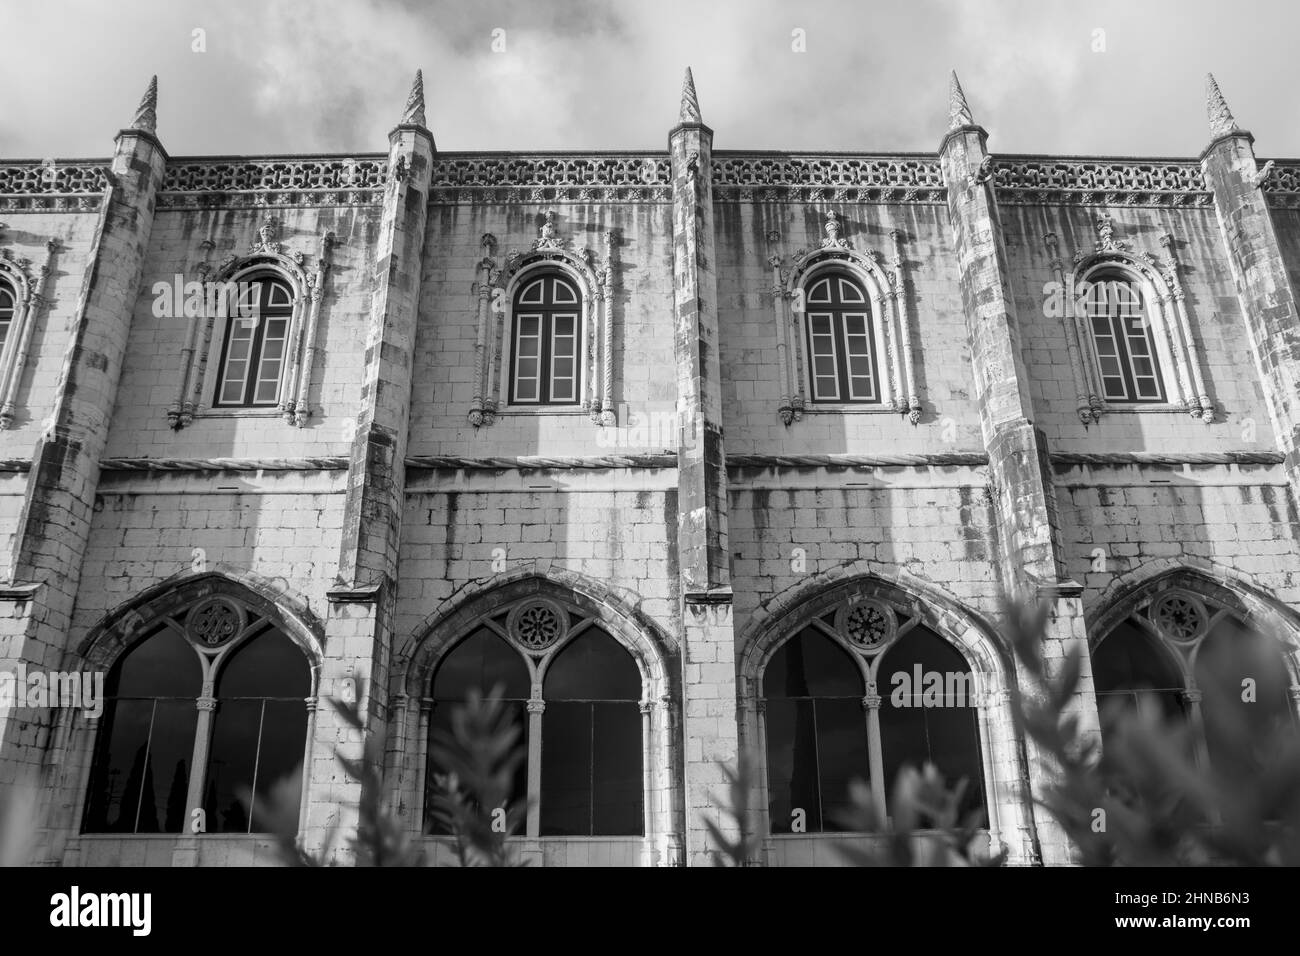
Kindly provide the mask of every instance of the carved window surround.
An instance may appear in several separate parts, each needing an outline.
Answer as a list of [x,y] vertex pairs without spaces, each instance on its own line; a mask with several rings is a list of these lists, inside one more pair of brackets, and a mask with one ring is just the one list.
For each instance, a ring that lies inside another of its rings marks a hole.
[[[772,271],[771,295],[782,386],[779,413],[784,425],[801,420],[805,413],[867,413],[892,412],[906,414],[913,425],[919,422],[923,405],[915,381],[915,363],[902,254],[902,232],[892,229],[893,255],[889,272],[882,265],[882,256],[876,250],[856,251],[851,241],[840,236],[840,218],[832,211],[826,215],[825,236],[819,249],[796,251],[787,270],[779,246],[779,233],[769,233],[768,241],[778,249],[766,260]],[[812,404],[807,398],[809,379],[804,353],[803,317],[789,304],[804,292],[813,278],[834,267],[844,269],[861,281],[872,303],[882,400],[878,406],[855,404]]]
[[273,410],[213,408],[211,399],[218,370],[208,357],[221,354],[219,344],[236,310],[228,301],[233,285],[220,293],[226,301],[209,302],[206,296],[204,313],[190,317],[181,358],[181,375],[177,393],[167,411],[168,422],[175,430],[188,426],[197,417],[268,417],[272,414],[283,416],[287,423],[305,428],[311,415],[309,400],[311,378],[319,347],[319,319],[325,279],[330,265],[334,234],[328,231],[319,238],[314,267],[308,270],[306,253],[300,251],[290,254],[278,240],[279,223],[268,216],[246,256],[229,255],[215,270],[206,261],[196,268],[202,283],[236,283],[271,271],[288,283],[293,291],[294,305],[288,330],[286,363],[282,373],[277,407]]
[[[502,269],[495,258],[496,238],[488,233],[481,238],[485,256],[479,263],[479,279],[472,288],[478,304],[475,362],[477,373],[468,421],[474,428],[493,424],[498,416],[520,414],[543,415],[587,414],[597,426],[617,425],[613,395],[614,263],[615,233],[606,231],[601,258],[597,261],[589,248],[577,255],[568,248],[568,241],[556,236],[554,212],[545,212],[538,237],[527,252],[510,251]],[[580,408],[538,408],[508,405],[509,384],[501,369],[507,365],[513,335],[513,301],[521,281],[548,267],[562,272],[578,286],[581,297],[583,339],[580,360],[582,375]],[[502,310],[493,310],[494,298]]]
[[0,277],[10,285],[14,295],[14,311],[9,330],[0,353],[0,431],[12,427],[17,411],[18,388],[29,359],[32,336],[37,319],[46,304],[44,292],[58,241],[50,238],[46,243],[46,257],[33,278],[29,259],[15,257],[9,248],[0,249]]
[[[1159,239],[1168,256],[1164,266],[1151,252],[1129,252],[1129,242],[1116,239],[1109,215],[1103,214],[1097,217],[1098,239],[1093,252],[1077,251],[1073,258],[1074,268],[1066,275],[1055,234],[1045,236],[1056,286],[1060,290],[1067,345],[1076,386],[1076,411],[1083,424],[1099,422],[1103,412],[1155,412],[1180,410],[1208,424],[1214,420],[1214,405],[1206,387],[1199,351],[1193,336],[1172,235],[1165,232]],[[1089,325],[1079,306],[1080,292],[1093,275],[1106,268],[1129,275],[1143,285],[1143,298],[1152,327],[1152,337],[1169,401],[1150,405],[1106,402],[1100,379],[1100,364]]]

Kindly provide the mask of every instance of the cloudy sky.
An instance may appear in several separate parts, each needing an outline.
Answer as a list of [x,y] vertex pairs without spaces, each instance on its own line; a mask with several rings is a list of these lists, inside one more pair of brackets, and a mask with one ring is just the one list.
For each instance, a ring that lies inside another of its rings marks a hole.
[[715,147],[803,150],[934,151],[945,126],[948,70],[957,68],[977,119],[990,130],[993,151],[1113,155],[1194,156],[1205,146],[1204,73],[1214,71],[1240,124],[1254,132],[1260,156],[1300,156],[1300,59],[1295,55],[1300,9],[1294,2],[1171,0],[980,2],[849,0],[434,0],[51,0],[23,3],[0,4],[0,80],[9,93],[0,120],[0,155],[11,158],[90,157],[110,154],[114,133],[128,122],[151,73],[160,76],[159,134],[172,155],[383,151],[417,66],[425,72],[429,123],[440,149],[662,148],[676,114],[683,68],[693,66],[705,120],[715,129]]

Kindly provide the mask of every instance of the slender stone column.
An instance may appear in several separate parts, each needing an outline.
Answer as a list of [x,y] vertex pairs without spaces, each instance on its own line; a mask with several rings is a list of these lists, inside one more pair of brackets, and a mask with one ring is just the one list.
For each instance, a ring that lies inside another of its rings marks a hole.
[[[322,697],[340,696],[343,689],[356,686],[367,735],[383,734],[389,721],[388,682],[393,633],[397,559],[401,527],[413,359],[428,192],[435,141],[425,125],[422,75],[418,71],[401,122],[390,134],[389,179],[384,193],[361,378],[360,401],[351,451],[337,582],[330,593],[320,691]],[[333,753],[360,758],[364,743],[329,706],[317,712],[311,770],[307,777],[308,825],[304,840],[309,848],[321,847],[332,823],[346,834],[355,827],[361,784],[348,778]],[[337,840],[330,851],[340,858],[350,855],[346,840]]]
[[[1006,254],[993,185],[992,159],[986,149],[987,132],[975,123],[955,73],[951,80],[949,130],[939,150],[946,185],[983,437],[989,456],[989,477],[998,525],[1000,578],[1005,594],[1023,601],[1044,600],[1051,610],[1043,653],[1051,676],[1072,649],[1084,653],[1081,689],[1071,705],[1085,739],[1100,733],[1087,649],[1080,586],[1065,577],[1054,490],[1045,438],[1036,427],[1030,387],[1023,359],[1018,317],[1010,286]],[[1067,863],[1071,851],[1062,829],[1041,810],[1033,815],[1043,863]],[[1053,782],[1055,770],[1031,742],[1027,741],[1029,785],[1036,798]],[[1024,686],[1031,696],[1037,689]]]
[[[9,581],[0,586],[0,671],[62,669],[65,646],[85,555],[101,457],[106,443],[154,215],[156,196],[164,177],[167,155],[156,135],[157,78],[152,79],[129,127],[117,134],[113,159],[80,289],[58,288],[56,276],[42,293],[77,299],[51,412],[33,451],[22,508],[13,540]],[[53,723],[49,709],[0,709],[0,789],[18,784],[41,787],[42,759]]]
[[738,738],[734,635],[727,535],[727,480],[723,445],[715,250],[710,175],[712,131],[703,124],[691,73],[688,69],[683,89],[679,124],[669,135],[672,172],[674,251],[674,315],[680,435],[678,454],[678,555],[682,604],[683,687],[682,738],[684,746],[685,850],[688,865],[709,865],[715,854],[704,823],[707,817],[725,828],[728,824],[719,811],[728,789],[720,763],[735,763]]
[[1241,306],[1249,350],[1258,371],[1266,405],[1275,431],[1294,502],[1300,507],[1300,315],[1270,213],[1266,205],[1251,133],[1238,127],[1212,75],[1207,78],[1207,105],[1213,139],[1201,156],[1201,166],[1212,195]]

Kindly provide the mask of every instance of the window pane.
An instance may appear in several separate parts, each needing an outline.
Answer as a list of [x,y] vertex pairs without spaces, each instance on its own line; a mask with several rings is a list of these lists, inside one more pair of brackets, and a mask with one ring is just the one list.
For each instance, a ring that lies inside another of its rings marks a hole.
[[272,794],[277,792],[280,798],[288,801],[290,806],[300,806],[303,768],[305,756],[307,717],[305,702],[292,700],[266,700],[254,790],[251,828],[253,832],[270,832],[275,822],[265,815],[270,806]]
[[842,822],[849,808],[849,785],[855,779],[868,781],[870,774],[865,712],[860,698],[816,699],[815,704],[822,830],[837,831],[845,828]]
[[546,669],[544,696],[546,700],[616,700],[639,701],[641,697],[641,680],[639,671],[631,655],[613,638],[599,628],[591,627],[565,646]]
[[[436,791],[436,778],[446,771],[436,762],[435,755],[439,739],[453,730],[452,716],[460,701],[435,701],[430,715],[425,787],[425,828],[428,833],[445,834],[450,832],[435,813],[433,798]],[[525,700],[507,700],[504,705],[510,724],[520,730],[514,746],[528,752],[528,718]],[[528,768],[526,758],[517,764],[513,777],[508,810],[514,807],[523,807],[527,798],[527,782]]]
[[907,764],[919,770],[928,762],[933,763],[951,787],[964,778],[966,782],[961,809],[963,814],[985,809],[982,764],[974,697],[974,678],[963,656],[952,645],[921,625],[908,632],[886,651],[880,669],[882,745],[886,775],[886,793],[889,800],[898,774]]
[[499,684],[503,687],[502,697],[506,699],[527,700],[530,696],[531,683],[526,665],[518,652],[487,628],[479,628],[447,654],[439,665],[433,683],[432,696],[439,701],[465,701],[471,689],[486,694]]
[[172,627],[164,627],[134,646],[116,662],[106,678],[105,692],[108,697],[180,697],[197,698],[202,687],[201,667],[196,650]]
[[569,283],[562,279],[554,277],[553,282],[554,284],[552,293],[554,302],[560,304],[572,304],[578,302],[578,296],[576,291]]
[[842,302],[852,304],[864,303],[866,300],[865,294],[861,287],[855,282],[842,277],[839,281],[839,291]]
[[644,787],[642,718],[638,705],[628,702],[593,703],[593,766],[592,770],[593,790],[593,835],[642,835],[644,828]]
[[540,809],[540,832],[542,836],[567,835],[590,835],[592,825],[592,703],[551,701],[547,704],[543,719],[542,773]]
[[246,641],[234,650],[224,663],[218,676],[217,695],[222,698],[278,697],[303,700],[310,695],[310,668],[306,656],[294,641],[278,629],[272,629]]
[[99,733],[88,795],[84,831],[123,833],[183,832],[189,781],[188,771],[193,751],[197,712],[195,701],[107,700]]
[[288,286],[281,282],[275,281],[265,281],[268,291],[266,303],[269,307],[277,309],[292,308],[292,293]]
[[249,786],[252,782],[257,755],[257,745],[262,719],[262,701],[255,699],[220,700],[215,717],[205,785],[204,805],[209,833],[245,833],[249,831],[249,821],[246,804],[239,799],[239,788]]
[[829,638],[810,627],[786,641],[774,654],[764,672],[764,696],[769,699],[783,697],[853,697],[859,699],[866,692],[860,670],[850,655]]
[[[1208,752],[1217,771],[1234,776],[1255,776],[1278,757],[1271,748],[1296,731],[1289,693],[1290,675],[1277,640],[1246,627],[1236,618],[1226,617],[1205,637],[1196,660],[1195,679],[1203,694],[1201,709]],[[1247,693],[1245,688],[1253,688],[1253,698]]]
[[822,828],[818,779],[814,706],[811,700],[769,698],[766,705],[766,724],[770,820],[772,833],[791,833],[795,809],[803,810],[807,832],[819,832]]
[[517,301],[520,303],[533,304],[538,304],[543,301],[544,289],[544,280],[538,279],[530,283],[522,290]]

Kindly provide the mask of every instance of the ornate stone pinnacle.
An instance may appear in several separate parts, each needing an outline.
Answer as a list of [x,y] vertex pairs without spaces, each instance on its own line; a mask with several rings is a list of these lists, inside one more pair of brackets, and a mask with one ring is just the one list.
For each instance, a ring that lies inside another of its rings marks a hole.
[[1217,137],[1229,134],[1238,130],[1239,128],[1225,100],[1213,75],[1207,73],[1207,111],[1210,129],[1213,136]]
[[954,130],[964,126],[970,126],[975,125],[974,120],[955,70],[951,72],[950,87],[949,118],[949,130]]
[[129,128],[145,131],[151,133],[156,132],[157,118],[156,113],[158,88],[156,74],[151,79],[145,92],[136,110]]
[[400,124],[422,127],[426,126],[424,91],[422,70],[417,69]]
[[683,84],[679,117],[679,121],[683,123],[702,123],[702,116],[691,69],[687,67]]

